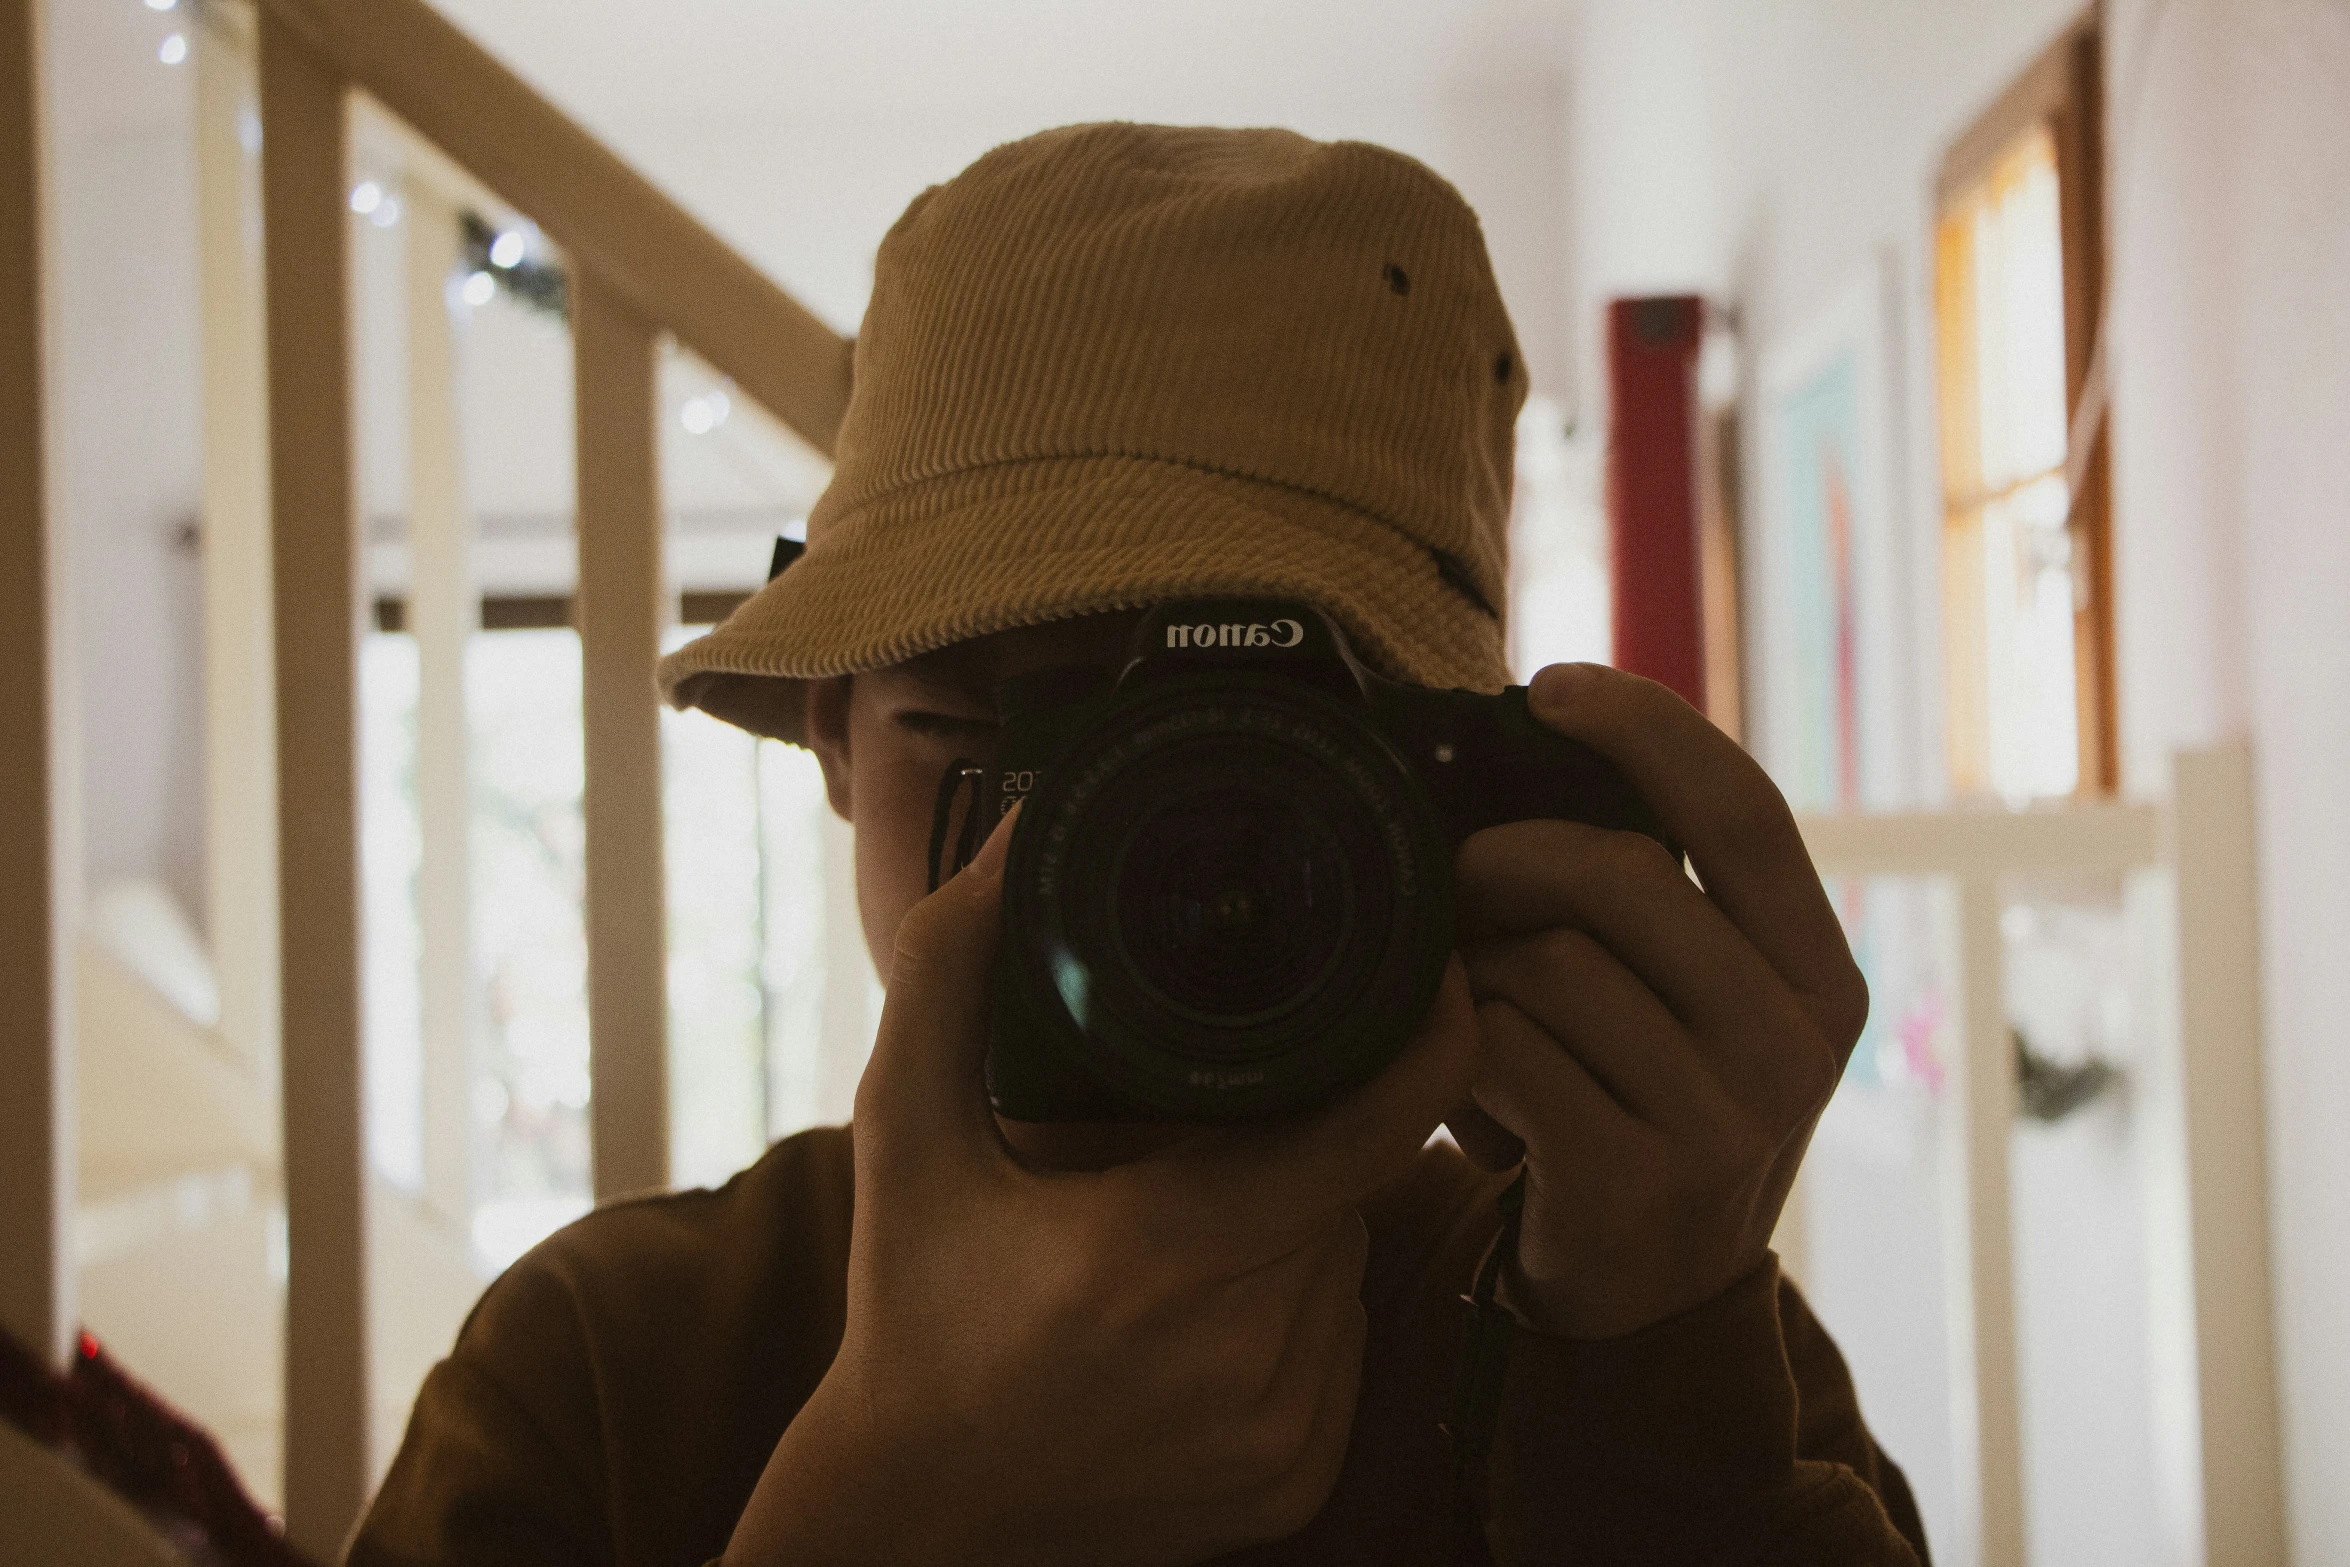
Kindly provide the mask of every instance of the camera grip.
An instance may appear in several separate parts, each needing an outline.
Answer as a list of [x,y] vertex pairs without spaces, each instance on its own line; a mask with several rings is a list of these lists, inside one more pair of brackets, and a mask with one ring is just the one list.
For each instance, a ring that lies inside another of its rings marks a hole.
[[1590,746],[1547,727],[1530,712],[1525,686],[1513,686],[1494,696],[1457,691],[1425,692],[1391,686],[1390,725],[1455,844],[1485,828],[1523,820],[1564,819],[1613,830],[1637,831],[1655,839],[1678,857],[1680,852],[1651,806],[1614,762]]

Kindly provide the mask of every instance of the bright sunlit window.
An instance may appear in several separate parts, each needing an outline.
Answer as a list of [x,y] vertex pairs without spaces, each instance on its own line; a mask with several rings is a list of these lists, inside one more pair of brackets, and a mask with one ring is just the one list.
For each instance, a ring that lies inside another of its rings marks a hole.
[[[698,713],[664,713],[672,1173],[677,1186],[716,1184],[756,1159],[772,1138],[845,1116],[876,1003],[855,925],[826,918],[842,837],[830,823],[820,776],[808,753],[748,735]],[[553,628],[481,632],[470,641],[466,671],[473,806],[470,857],[473,976],[479,988],[471,1243],[483,1271],[496,1270],[591,1205],[580,656],[576,633]],[[370,1146],[377,1172],[410,1190],[422,1183],[422,1041],[418,1000],[416,646],[403,632],[367,637],[362,674]]]
[[2111,788],[2113,760],[2103,466],[2074,465],[2083,492],[2076,496],[2067,475],[2074,411],[2087,383],[2099,291],[2093,101],[2084,101],[2083,82],[2093,82],[2093,40],[2078,40],[2034,70],[1953,153],[1958,165],[1945,173],[1937,237],[1936,278],[1944,491],[1944,615],[1948,672],[1948,751],[1955,791],[2022,801]]

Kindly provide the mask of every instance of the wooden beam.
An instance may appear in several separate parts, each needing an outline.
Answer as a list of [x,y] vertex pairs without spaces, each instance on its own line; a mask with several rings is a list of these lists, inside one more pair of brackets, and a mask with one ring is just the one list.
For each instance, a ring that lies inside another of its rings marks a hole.
[[830,456],[850,385],[850,344],[422,0],[261,0],[264,11],[298,30],[358,85],[538,223],[570,256],[577,280],[590,276],[641,316],[668,330],[821,452]]
[[1943,205],[1985,176],[2009,144],[2034,127],[2048,122],[2061,111],[2074,84],[2074,55],[2081,36],[2098,28],[2098,7],[2094,4],[2074,18],[1946,150],[1936,175],[1935,194],[1937,205]]
[[1954,1449],[1962,1525],[1973,1524],[1973,1550],[1962,1540],[1954,1556],[1987,1567],[2025,1567],[2020,1397],[2011,1216],[2010,1144],[2016,1112],[2015,1067],[2005,1007],[2005,963],[1997,884],[1985,876],[1967,876],[1959,881],[1960,979],[1963,1011],[1959,1050],[1943,1099],[1943,1251]]
[[471,1219],[474,1121],[470,1106],[476,1062],[469,842],[472,812],[464,670],[468,644],[480,621],[480,601],[471,566],[472,523],[463,492],[456,342],[445,291],[460,261],[457,216],[448,199],[424,182],[410,181],[406,193],[411,592],[408,608],[419,659],[416,747],[420,858],[417,880],[424,1187],[427,1201],[462,1235]]
[[285,1359],[285,1503],[288,1540],[318,1559],[334,1559],[363,1506],[369,1480],[357,776],[357,660],[360,556],[353,466],[344,81],[272,13],[263,13],[259,32],[278,763],[285,1181],[289,1251]]
[[252,52],[208,25],[191,28],[196,72],[196,145],[203,423],[200,554],[203,580],[204,702],[207,931],[221,994],[220,1031],[273,1086],[277,1079],[279,1002],[275,747],[265,350],[260,262],[250,243],[260,211],[256,168],[241,127],[255,90]]
[[875,1039],[877,1021],[870,1002],[876,981],[872,959],[863,940],[856,884],[854,829],[828,809],[818,812],[824,907],[824,970],[814,1124],[840,1123],[851,1118],[856,1090]]
[[[2071,32],[2065,58],[2069,86],[2051,122],[2058,164],[2067,401],[2070,431],[2079,438],[2085,398],[2104,406],[2108,372],[2095,362],[2105,321],[2107,217],[2103,29],[2092,20]],[[2087,427],[2088,454],[2068,451],[2068,469],[2079,473],[2078,489],[2069,498],[2076,557],[2072,570],[2087,590],[2076,595],[2074,647],[2079,790],[2085,794],[2111,796],[2119,791],[2118,698],[2113,606],[2110,468],[2104,416]]]
[[653,326],[619,293],[584,271],[571,279],[575,371],[579,589],[576,605],[582,646],[585,749],[586,902],[594,1185],[597,1199],[665,1188],[669,1182],[665,906],[659,713],[654,676],[665,613],[657,448],[656,336]]
[[2280,1567],[2289,1558],[2271,1288],[2253,765],[2248,747],[2238,744],[2176,756],[2174,773],[2179,1052],[2188,1260],[2192,1281],[2195,1403],[2199,1414],[2203,1557],[2208,1567]]
[[1936,876],[1963,873],[1986,876],[2014,873],[2117,875],[2158,862],[2161,815],[2151,804],[2098,803],[2065,805],[2014,811],[1990,808],[1875,815],[1804,814],[1798,824],[1816,868],[1822,876]]
[[40,0],[0,0],[0,670],[0,889],[0,1147],[0,1327],[36,1353],[62,1365],[75,1327],[69,1222],[73,1203],[75,1098],[66,971],[71,893],[70,790],[60,732],[57,566],[50,530],[45,476],[44,351],[43,48]]

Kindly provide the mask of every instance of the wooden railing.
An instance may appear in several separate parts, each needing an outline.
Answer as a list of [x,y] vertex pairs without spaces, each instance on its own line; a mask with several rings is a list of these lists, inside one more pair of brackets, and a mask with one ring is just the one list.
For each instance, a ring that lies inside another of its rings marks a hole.
[[1903,816],[1816,816],[1801,824],[1815,864],[1825,877],[1924,877],[1953,883],[1957,900],[1959,1025],[1941,1102],[1942,1208],[1953,1442],[1965,1540],[1937,1542],[1937,1554],[1990,1567],[2024,1567],[2026,1519],[2009,1158],[2018,1101],[2007,998],[2003,886],[2021,878],[2119,883],[2145,949],[2136,987],[2154,1015],[2131,1103],[2143,1145],[2150,1299],[2176,1308],[2153,1313],[2152,1380],[2156,1414],[2175,1432],[2158,1479],[2169,1511],[2157,1524],[2178,1561],[2269,1567],[2284,1562],[2285,1527],[2269,1272],[2251,762],[2241,746],[2179,755],[2167,804],[2093,803],[2024,811],[1966,810]]
[[43,238],[44,224],[40,22],[43,0],[0,0],[0,1040],[0,1328],[60,1359],[73,1328],[68,1221],[74,1095],[64,972],[75,871],[63,806],[73,798],[56,660],[60,607],[45,481]]
[[[284,1509],[290,1539],[323,1559],[339,1549],[370,1484],[356,678],[363,599],[355,478],[349,236],[351,99],[360,94],[406,125],[454,175],[536,225],[565,254],[574,340],[594,1190],[600,1198],[668,1183],[668,1130],[659,727],[652,675],[664,622],[655,376],[664,335],[698,355],[809,444],[828,454],[848,395],[849,344],[420,0],[255,0],[249,12],[216,3],[206,15],[257,79],[263,248],[258,290],[236,277],[239,239],[234,141],[198,138],[205,276],[207,684],[222,708],[210,721],[216,845],[237,855],[216,879],[211,924],[221,943],[225,1031],[263,1044],[279,1070],[287,1228]],[[9,820],[0,837],[0,1069],[7,1079],[0,1168],[0,1308],[10,1329],[61,1354],[70,1326],[71,1048],[57,1005],[66,874],[53,874],[61,802],[47,646],[54,629],[41,498],[37,0],[0,1],[0,504],[12,518],[0,560],[0,784]],[[457,517],[452,406],[411,407],[418,575],[411,606],[427,662],[420,724],[448,729],[452,672],[471,606],[432,546]],[[447,395],[445,322],[413,309],[412,382]],[[425,812],[463,811],[461,774],[419,780]],[[199,83],[199,115],[227,124],[218,71]],[[447,1158],[427,1141],[428,1193]]]
[[368,1485],[359,1012],[355,650],[361,614],[349,367],[347,98],[365,92],[560,245],[569,263],[575,378],[579,627],[583,658],[589,1032],[594,1186],[598,1198],[667,1185],[666,999],[659,734],[652,676],[663,624],[656,376],[659,337],[670,333],[817,448],[829,453],[848,391],[848,344],[419,0],[260,0],[258,21],[277,703],[284,1130],[288,1218],[285,1511],[291,1538],[330,1551],[359,1513]]

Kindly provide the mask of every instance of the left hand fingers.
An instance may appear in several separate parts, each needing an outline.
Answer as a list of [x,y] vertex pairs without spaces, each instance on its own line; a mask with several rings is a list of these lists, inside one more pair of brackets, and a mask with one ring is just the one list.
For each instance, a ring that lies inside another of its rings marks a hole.
[[[1695,1057],[1730,1094],[1775,1118],[1789,1109],[1808,1114],[1840,1068],[1848,1041],[1831,1041],[1745,936],[1651,839],[1576,823],[1547,820],[1508,824],[1473,835],[1458,857],[1470,950],[1483,950],[1495,933],[1527,937],[1546,931],[1582,932],[1605,952],[1564,943],[1519,956],[1508,970],[1511,1000],[1560,1039],[1609,1038],[1612,1051],[1635,1045],[1663,1069],[1672,1058]],[[1627,1099],[1657,1107],[1653,1121],[1686,1090],[1648,1087]],[[1619,993],[1621,984],[1654,993],[1636,1021]],[[1502,977],[1488,964],[1488,985]]]
[[1597,665],[1553,665],[1537,674],[1528,693],[1530,712],[1548,727],[1590,745],[1620,766],[1688,854],[1711,898],[1801,999],[1842,1053],[1849,1051],[1867,1017],[1867,990],[1785,801],[1758,762],[1669,689],[1639,677]]

